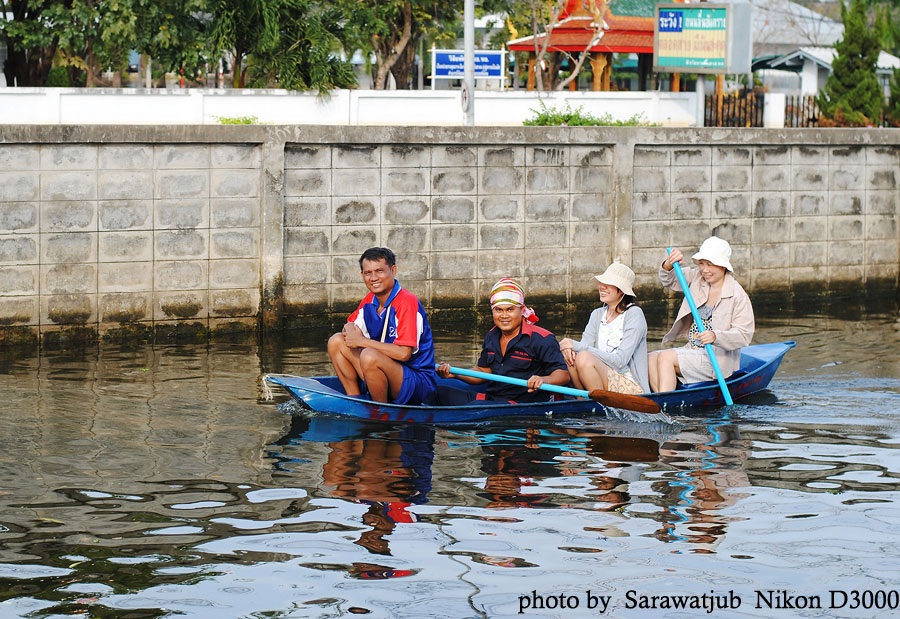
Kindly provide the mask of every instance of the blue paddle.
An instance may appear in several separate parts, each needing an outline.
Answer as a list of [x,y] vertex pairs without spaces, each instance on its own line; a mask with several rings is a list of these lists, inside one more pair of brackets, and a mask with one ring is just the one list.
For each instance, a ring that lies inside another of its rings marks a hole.
[[[706,330],[686,281],[681,267],[680,262],[672,262],[674,269],[679,282],[684,293],[699,333],[703,332]],[[723,395],[726,405],[730,406],[734,404],[726,384],[712,346],[711,344],[706,344],[705,348],[714,370],[718,383]],[[668,248],[668,253],[671,254],[671,248]]]
[[[645,397],[602,390],[587,391],[545,383],[540,386],[541,390],[579,397],[588,398],[610,407],[646,413],[660,413],[660,406],[654,401]],[[495,374],[464,369],[451,366],[449,370],[453,374],[525,387],[529,386],[526,380]]]

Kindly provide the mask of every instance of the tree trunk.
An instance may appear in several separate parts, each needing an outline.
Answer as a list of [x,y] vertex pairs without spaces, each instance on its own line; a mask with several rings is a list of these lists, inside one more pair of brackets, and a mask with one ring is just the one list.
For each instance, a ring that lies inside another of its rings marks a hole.
[[410,42],[406,46],[403,52],[399,55],[397,60],[391,70],[396,82],[396,86],[398,90],[405,90],[410,89],[412,70],[415,64],[415,45]]
[[377,35],[373,35],[373,47],[376,51],[376,58],[378,65],[375,80],[375,88],[378,90],[385,90],[388,74],[403,52],[411,39],[412,33],[412,8],[410,2],[405,2],[403,8],[403,24],[401,37],[396,44],[389,44],[387,49],[381,50]]
[[546,55],[550,57],[547,63],[548,67],[545,85],[546,90],[554,90],[559,80],[559,73],[564,55],[558,52],[553,52]]
[[85,62],[86,60],[86,81],[85,88],[92,88],[99,85],[99,77],[98,79],[99,72],[90,44],[88,44]]
[[243,50],[235,50],[232,69],[233,73],[232,82],[232,88],[243,88],[244,86],[245,73],[241,67],[244,54]]
[[34,48],[24,51],[15,49],[6,39],[8,54],[4,67],[4,74],[6,78],[7,86],[34,86],[41,87],[45,85],[52,63],[52,59],[55,54],[57,46],[56,40],[48,49]]

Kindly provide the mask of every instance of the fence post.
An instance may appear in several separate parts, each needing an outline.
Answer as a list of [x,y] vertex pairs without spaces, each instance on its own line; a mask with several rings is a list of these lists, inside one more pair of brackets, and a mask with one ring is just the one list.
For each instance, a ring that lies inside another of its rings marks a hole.
[[785,128],[785,117],[786,95],[783,93],[764,93],[763,126],[767,128]]

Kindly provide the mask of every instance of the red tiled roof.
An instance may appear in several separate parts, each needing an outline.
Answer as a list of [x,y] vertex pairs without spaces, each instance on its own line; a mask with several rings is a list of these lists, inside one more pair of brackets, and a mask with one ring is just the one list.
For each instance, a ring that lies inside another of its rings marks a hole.
[[[653,53],[653,32],[621,32],[607,31],[590,49],[590,51],[601,52],[632,53]],[[555,51],[580,52],[586,48],[594,35],[593,31],[584,30],[576,32],[571,31],[563,32],[554,30],[548,50]],[[533,36],[508,45],[508,49],[514,51],[534,51],[534,45]],[[542,34],[537,37],[538,46],[542,46],[546,35]]]
[[[633,53],[653,53],[653,19],[644,17],[617,16],[608,11],[603,18],[607,26],[601,39],[591,47],[591,51],[602,52]],[[554,51],[580,52],[585,49],[595,34],[592,16],[573,16],[560,22],[552,31],[549,50]],[[534,37],[523,37],[507,44],[507,49],[514,51],[534,51]],[[546,34],[537,35],[538,45],[542,45]]]
[[[652,18],[633,16],[618,16],[609,11],[604,16],[604,20],[609,30],[629,30],[653,32],[654,26]],[[592,17],[572,17],[567,19],[559,21],[553,32],[566,31],[594,30]]]

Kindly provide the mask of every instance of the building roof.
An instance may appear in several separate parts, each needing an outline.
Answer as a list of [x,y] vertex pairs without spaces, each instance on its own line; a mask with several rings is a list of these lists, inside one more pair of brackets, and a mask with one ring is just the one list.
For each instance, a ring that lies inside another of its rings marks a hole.
[[792,47],[806,45],[820,46],[833,44],[842,38],[844,24],[789,0],[721,0],[728,3],[749,1],[752,6],[753,18],[752,40],[755,46],[787,46]]
[[[619,14],[620,7],[619,0],[615,2],[616,14],[610,8],[605,12],[603,26],[599,33],[592,15],[583,6],[581,0],[570,0],[569,4],[551,33],[548,51],[580,52],[590,47],[590,51],[601,52],[634,53],[653,53],[653,18],[636,15]],[[538,47],[542,47],[548,34],[542,33],[536,36],[527,36],[507,42],[507,48],[513,51],[534,51],[536,38]],[[628,0],[632,5],[645,4],[649,6],[652,14],[653,4],[642,0]]]
[[[811,60],[821,67],[831,72],[834,59],[837,55],[837,51],[833,47],[817,46],[803,46],[794,51],[769,61],[766,66],[775,69],[800,71],[805,60]],[[894,69],[900,68],[900,58],[899,58],[881,50],[876,65],[876,72],[880,74],[888,74],[893,73]]]

